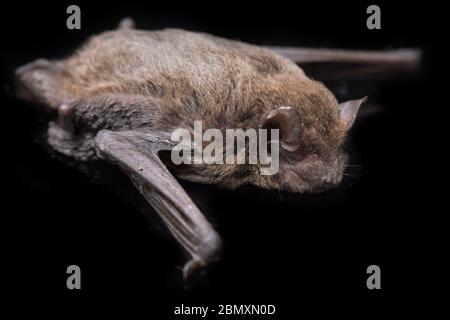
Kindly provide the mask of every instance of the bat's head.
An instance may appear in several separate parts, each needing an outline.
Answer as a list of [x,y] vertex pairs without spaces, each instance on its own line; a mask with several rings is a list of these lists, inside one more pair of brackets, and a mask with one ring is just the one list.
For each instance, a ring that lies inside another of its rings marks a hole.
[[263,115],[260,124],[260,128],[279,129],[279,166],[278,173],[272,176],[264,176],[256,177],[255,184],[266,188],[284,190],[294,192],[316,192],[336,186],[341,182],[346,164],[346,155],[343,150],[343,143],[347,134],[354,122],[359,108],[366,98],[339,103],[327,89],[323,88],[316,94],[312,93],[302,101],[302,105],[280,106],[273,109]]
[[[366,98],[339,103],[331,92],[319,82],[307,81],[308,90],[299,90],[304,94],[298,94],[298,90],[292,94],[281,94],[271,101],[265,101],[270,107],[264,112],[255,112],[255,122],[249,126],[267,130],[268,139],[262,143],[259,139],[254,150],[258,150],[259,161],[255,164],[198,164],[176,172],[179,176],[188,180],[206,183],[215,183],[226,187],[233,188],[243,184],[253,184],[266,189],[275,189],[293,192],[318,192],[338,185],[342,179],[347,157],[343,150],[343,144],[346,137],[355,120],[359,108]],[[269,161],[261,161],[261,153],[267,141],[267,147],[264,153],[267,153]],[[278,139],[276,134],[270,129],[278,129]],[[275,145],[278,152],[272,150]],[[251,148],[247,149],[248,156]]]

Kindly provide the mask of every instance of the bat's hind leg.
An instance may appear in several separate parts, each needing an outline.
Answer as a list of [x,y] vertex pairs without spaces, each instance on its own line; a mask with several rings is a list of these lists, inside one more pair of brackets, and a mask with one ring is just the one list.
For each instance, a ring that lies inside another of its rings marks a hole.
[[57,75],[59,71],[59,66],[57,62],[52,62],[45,59],[39,59],[17,68],[15,71],[15,79],[16,95],[23,100],[52,108],[57,108],[60,103],[57,93]]

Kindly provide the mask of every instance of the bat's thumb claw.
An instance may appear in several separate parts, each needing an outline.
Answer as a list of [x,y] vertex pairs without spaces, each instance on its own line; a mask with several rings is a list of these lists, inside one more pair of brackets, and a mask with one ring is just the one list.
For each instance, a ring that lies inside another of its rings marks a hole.
[[219,260],[221,254],[222,248],[222,242],[220,237],[217,233],[213,233],[209,235],[209,239],[203,245],[198,248],[198,254],[200,255],[195,255],[191,260],[186,263],[183,269],[183,277],[186,283],[192,283],[202,275],[203,275],[209,265],[215,261]]
[[190,283],[201,274],[204,269],[206,265],[204,261],[202,259],[198,258],[194,258],[187,262],[183,268],[183,277],[186,283]]

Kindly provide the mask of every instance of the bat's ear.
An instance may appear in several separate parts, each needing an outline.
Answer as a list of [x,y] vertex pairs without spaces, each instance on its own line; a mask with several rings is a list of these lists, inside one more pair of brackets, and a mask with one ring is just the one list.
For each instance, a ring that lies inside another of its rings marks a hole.
[[290,107],[280,107],[279,109],[272,110],[265,114],[260,124],[260,128],[267,129],[279,129],[280,140],[280,144],[282,148],[288,151],[294,151],[298,149],[300,145],[300,135],[301,125],[300,116],[298,110],[294,108]]
[[339,104],[339,109],[340,117],[343,122],[345,126],[346,130],[349,130],[352,126],[356,118],[359,109],[362,104],[363,103],[367,101],[367,97],[363,97],[365,98],[354,100],[350,100]]

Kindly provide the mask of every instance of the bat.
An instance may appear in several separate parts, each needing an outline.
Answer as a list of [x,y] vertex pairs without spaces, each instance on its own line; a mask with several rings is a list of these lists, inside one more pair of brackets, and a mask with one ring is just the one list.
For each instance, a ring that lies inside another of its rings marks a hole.
[[[38,59],[15,70],[16,93],[19,98],[40,106],[56,115],[49,124],[47,142],[53,149],[79,162],[106,160],[123,170],[148,203],[157,213],[175,239],[190,257],[183,269],[183,277],[188,280],[219,259],[222,245],[221,238],[173,176],[191,181],[214,184],[228,188],[251,184],[262,188],[284,190],[292,192],[316,192],[338,185],[342,179],[346,160],[342,145],[355,120],[359,108],[366,98],[362,98],[340,103],[325,85],[305,74],[301,67],[312,67],[311,72],[318,80],[333,79],[364,78],[413,70],[417,67],[420,56],[419,50],[369,51],[268,47],[262,47],[206,34],[174,29],[155,31],[135,30],[133,21],[127,18],[120,23],[118,29],[94,36],[67,58],[58,60]],[[173,150],[175,144],[170,135],[178,127],[191,130],[195,120],[202,120],[205,128],[278,129],[280,133],[279,159],[279,172],[274,175],[260,175],[259,164],[232,165],[228,164],[197,164],[178,166],[163,161],[160,153]]]

